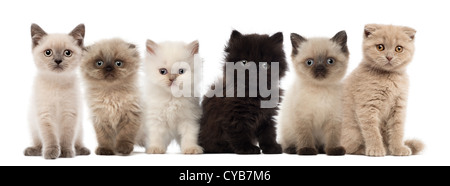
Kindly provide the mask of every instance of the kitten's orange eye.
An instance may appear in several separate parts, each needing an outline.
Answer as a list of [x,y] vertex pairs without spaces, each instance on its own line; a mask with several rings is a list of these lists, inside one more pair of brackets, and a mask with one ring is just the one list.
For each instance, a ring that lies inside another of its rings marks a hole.
[[159,69],[160,74],[163,75],[164,75],[168,73],[167,69],[163,68]]
[[403,47],[401,46],[397,46],[395,49],[395,51],[399,53],[403,51]]
[[383,44],[379,44],[378,46],[377,44],[377,50],[379,51],[383,51],[385,48]]
[[50,57],[52,54],[52,50],[50,49],[48,49],[44,51],[44,55],[47,57]]

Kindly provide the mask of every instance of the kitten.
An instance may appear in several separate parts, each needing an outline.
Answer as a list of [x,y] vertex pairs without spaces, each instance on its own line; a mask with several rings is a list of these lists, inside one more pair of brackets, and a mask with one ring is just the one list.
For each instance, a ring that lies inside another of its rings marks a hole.
[[360,64],[349,76],[345,81],[344,88],[344,97],[342,139],[342,143],[349,154],[362,154],[370,156],[383,156],[388,154],[402,156],[416,154],[424,148],[422,142],[415,140],[408,140],[403,143],[403,130],[406,113],[406,107],[408,87],[408,78],[406,72],[406,66],[411,62],[414,51],[414,40],[416,31],[410,27],[387,25],[369,24],[364,27],[363,52],[364,58]]
[[70,158],[76,155],[89,155],[90,151],[82,144],[82,111],[80,91],[79,83],[76,71],[80,63],[82,52],[85,29],[83,24],[78,25],[68,34],[48,34],[36,24],[31,24],[32,50],[33,56],[38,72],[34,84],[32,98],[32,102],[29,116],[29,120],[33,142],[33,146],[26,148],[24,152],[25,156],[41,156],[43,150],[43,155],[45,159],[55,159],[59,157],[65,157]]
[[126,42],[121,39],[116,38],[114,39],[102,40],[86,48],[81,68],[86,85],[86,91],[88,103],[92,114],[92,118],[98,142],[98,146],[95,152],[98,155],[113,155],[117,153],[127,155],[133,151],[136,136],[141,124],[141,120],[142,111],[140,103],[140,94],[137,83],[138,73],[140,66],[140,58],[139,53],[135,45]]
[[193,80],[194,74],[194,55],[198,54],[199,49],[199,45],[198,41],[194,41],[188,44],[181,42],[164,42],[158,44],[148,39],[146,43],[147,52],[145,66],[147,92],[145,93],[147,97],[146,102],[146,114],[147,118],[146,122],[149,139],[147,144],[146,153],[151,154],[161,154],[165,153],[170,142],[175,139],[180,146],[183,154],[198,154],[203,153],[203,149],[198,145],[199,119],[201,114],[201,109],[199,103],[199,98],[193,96],[193,91],[187,94],[181,95],[174,89],[181,89],[187,87],[186,89],[191,90],[195,89]]
[[[215,95],[211,97],[205,96],[202,102],[203,115],[200,121],[200,133],[199,137],[200,145],[204,148],[206,153],[226,153],[249,154],[260,154],[262,148],[262,152],[266,154],[277,154],[282,153],[281,147],[276,141],[276,133],[274,117],[277,115],[278,105],[282,91],[279,87],[278,79],[283,77],[287,69],[287,64],[285,60],[285,54],[283,50],[283,34],[279,32],[271,36],[254,34],[244,35],[234,29],[225,50],[226,54],[223,70],[223,74],[224,84],[219,89],[223,90],[223,95]],[[260,85],[267,84],[272,90],[276,90],[278,95],[261,96]],[[240,74],[234,72],[237,70],[227,71],[226,65],[243,66],[248,69]],[[240,83],[245,85],[245,94],[239,95],[239,82],[235,83],[240,75],[245,75],[245,81]],[[262,102],[270,99],[275,99],[276,103],[274,107],[266,108],[262,108]],[[261,73],[265,73],[268,80],[276,79],[276,84],[271,81],[265,81],[259,78]],[[258,74],[254,76],[248,76],[252,73],[250,69],[252,65]],[[270,62],[277,62],[278,71],[273,74],[271,67],[274,68],[275,63]],[[258,91],[252,96],[252,91]],[[213,87],[217,89],[220,84]],[[225,95],[231,93],[231,97]],[[259,141],[259,147],[255,145]]]
[[345,31],[340,31],[335,36],[330,39],[326,38],[313,38],[307,39],[295,33],[291,33],[291,41],[293,49],[292,54],[292,60],[296,75],[295,81],[291,88],[287,91],[286,96],[282,104],[282,109],[280,114],[281,144],[286,153],[305,155],[315,155],[320,152],[329,155],[345,155],[345,149],[340,145],[341,123],[341,104],[342,85],[341,81],[345,75],[349,58],[349,53],[347,45],[347,36]]

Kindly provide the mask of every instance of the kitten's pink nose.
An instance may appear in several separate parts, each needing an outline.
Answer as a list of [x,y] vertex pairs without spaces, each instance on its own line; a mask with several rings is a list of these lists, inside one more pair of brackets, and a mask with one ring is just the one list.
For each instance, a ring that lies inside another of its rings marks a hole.
[[387,56],[386,57],[388,61],[391,61],[393,57]]

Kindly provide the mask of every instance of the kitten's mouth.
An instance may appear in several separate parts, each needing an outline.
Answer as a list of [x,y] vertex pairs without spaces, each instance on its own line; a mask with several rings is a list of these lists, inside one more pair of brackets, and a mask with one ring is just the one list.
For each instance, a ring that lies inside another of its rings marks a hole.
[[110,80],[114,79],[116,77],[112,74],[106,74],[105,77],[105,79]]
[[58,72],[62,72],[64,69],[62,66],[58,65],[53,67],[53,71]]

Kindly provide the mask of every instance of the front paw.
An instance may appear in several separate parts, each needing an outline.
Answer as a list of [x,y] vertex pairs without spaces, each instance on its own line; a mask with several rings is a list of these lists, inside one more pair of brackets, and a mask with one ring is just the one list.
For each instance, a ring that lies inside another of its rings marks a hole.
[[96,151],[94,152],[98,155],[113,155],[115,154],[113,150],[109,148],[101,147],[97,147]]
[[134,148],[134,144],[126,141],[121,141],[117,142],[117,143],[115,148],[117,152],[124,155],[128,155],[132,152]]
[[334,147],[326,148],[325,151],[327,155],[337,156],[344,155],[345,155],[346,151],[344,147],[340,146],[336,147]]
[[304,148],[300,148],[298,151],[298,154],[301,155],[317,155],[318,153],[317,149],[313,147],[302,147]]
[[59,157],[61,152],[60,151],[60,147],[58,146],[50,146],[46,148],[44,148],[44,158],[47,159],[55,159]]
[[280,154],[282,153],[282,149],[281,145],[277,144],[275,144],[269,147],[261,148],[263,153],[266,154]]
[[186,148],[183,150],[182,151],[183,154],[202,154],[203,152],[203,151],[202,147],[201,147],[197,145],[195,146],[194,146]]
[[398,147],[391,147],[390,149],[391,155],[398,156],[408,156],[412,154],[412,153],[411,149],[406,146],[402,145]]
[[59,157],[64,158],[73,158],[75,156],[75,152],[71,149],[61,149],[61,153]]
[[386,151],[385,148],[381,147],[366,147],[365,154],[366,155],[368,156],[381,157],[386,155]]
[[261,154],[261,149],[259,147],[252,145],[254,146],[251,146],[239,149],[235,149],[235,153],[240,154]]
[[165,154],[166,150],[163,148],[152,146],[148,148],[147,147],[146,152],[148,154]]

